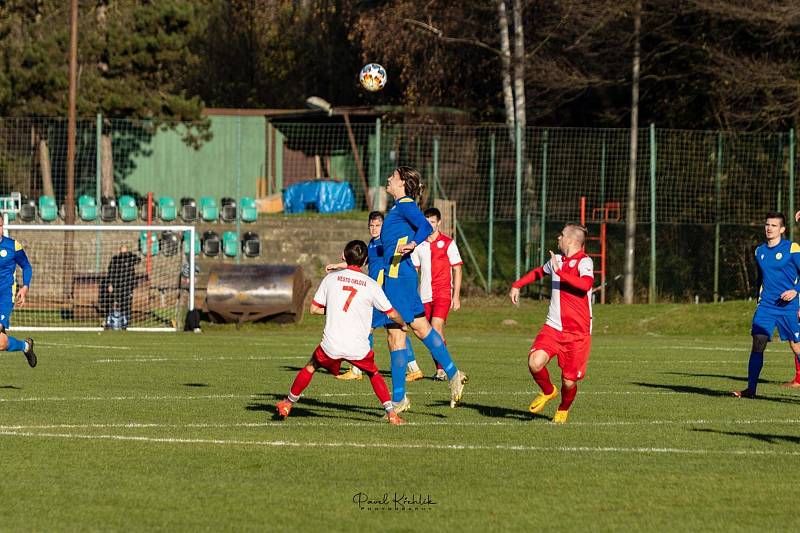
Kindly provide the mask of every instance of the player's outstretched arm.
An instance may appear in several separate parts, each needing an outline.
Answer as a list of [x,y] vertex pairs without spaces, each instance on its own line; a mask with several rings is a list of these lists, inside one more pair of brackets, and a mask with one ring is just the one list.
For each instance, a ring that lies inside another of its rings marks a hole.
[[[545,269],[545,267],[537,267],[526,274],[514,282],[510,291],[509,294],[513,304],[518,304],[519,300],[520,289],[525,286],[544,277],[545,275],[550,274],[550,271]],[[545,266],[550,265],[547,262]]]
[[396,311],[396,310],[392,309],[386,313],[387,317],[400,326],[403,331],[407,331],[407,326],[401,315]]
[[14,258],[18,266],[22,269],[23,279],[22,287],[17,291],[16,300],[16,305],[20,307],[24,306],[32,277],[32,267],[25,252],[18,242]]
[[340,263],[330,264],[326,265],[325,269],[326,273],[328,273],[336,271],[345,269],[347,266],[346,262],[338,262]]
[[561,283],[572,287],[584,292],[588,292],[594,284],[594,276],[577,276],[571,273],[560,271],[555,272],[559,276]]

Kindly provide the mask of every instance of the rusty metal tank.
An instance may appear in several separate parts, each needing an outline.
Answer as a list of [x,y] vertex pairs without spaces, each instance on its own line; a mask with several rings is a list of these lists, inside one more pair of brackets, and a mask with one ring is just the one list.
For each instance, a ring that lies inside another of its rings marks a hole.
[[213,266],[210,271],[208,280],[205,307],[212,317],[223,322],[233,322],[240,323],[268,318],[281,322],[297,322],[302,318],[304,300],[311,283],[304,279],[302,267],[290,265],[272,265],[266,264],[246,265],[222,264]]

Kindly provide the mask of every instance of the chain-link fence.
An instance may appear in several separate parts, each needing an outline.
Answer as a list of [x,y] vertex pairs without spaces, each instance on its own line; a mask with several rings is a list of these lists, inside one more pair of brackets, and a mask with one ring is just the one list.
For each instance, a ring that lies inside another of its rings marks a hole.
[[[432,204],[435,198],[453,200],[456,205],[460,244],[468,250],[467,272],[478,287],[504,288],[520,268],[536,265],[554,243],[560,223],[579,219],[582,196],[591,232],[597,233],[596,219],[606,218],[608,233],[607,280],[611,302],[616,298],[622,266],[630,158],[630,131],[621,129],[527,128],[518,137],[502,125],[382,124],[380,120],[365,122],[291,123],[259,117],[212,117],[211,139],[197,147],[192,124],[154,125],[145,121],[96,119],[78,121],[75,194],[103,195],[105,179],[113,194],[193,196],[252,196],[278,194],[301,181],[327,179],[349,183],[358,211],[385,205],[385,179],[394,167],[405,164],[420,169],[427,183],[422,205]],[[798,168],[794,133],[730,133],[643,128],[638,132],[636,216],[638,224],[637,287],[643,300],[650,289],[650,263],[655,258],[658,299],[745,298],[751,293],[754,275],[750,252],[763,236],[760,227],[765,212],[776,209],[792,217]],[[18,191],[30,198],[49,193],[62,203],[66,189],[66,120],[39,118],[9,118],[0,120],[0,193]]]

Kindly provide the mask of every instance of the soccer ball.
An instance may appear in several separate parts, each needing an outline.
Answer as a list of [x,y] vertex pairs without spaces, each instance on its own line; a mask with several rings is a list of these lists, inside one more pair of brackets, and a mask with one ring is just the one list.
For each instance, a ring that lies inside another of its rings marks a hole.
[[359,80],[362,86],[368,91],[373,92],[381,90],[385,86],[387,79],[387,75],[385,69],[380,65],[376,63],[371,63],[364,66],[359,73]]

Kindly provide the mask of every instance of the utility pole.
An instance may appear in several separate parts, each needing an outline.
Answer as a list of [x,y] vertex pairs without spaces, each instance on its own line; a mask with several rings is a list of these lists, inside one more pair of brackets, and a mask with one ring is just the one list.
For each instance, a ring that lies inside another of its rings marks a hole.
[[627,210],[625,214],[626,226],[625,256],[624,267],[624,291],[623,295],[625,304],[632,304],[634,300],[634,270],[636,223],[637,219],[636,208],[637,155],[638,143],[638,117],[639,95],[640,55],[641,9],[642,5],[641,0],[636,0],[634,10],[634,47],[632,81],[631,127],[630,132],[630,155]]

